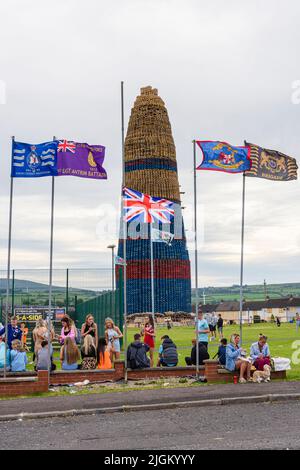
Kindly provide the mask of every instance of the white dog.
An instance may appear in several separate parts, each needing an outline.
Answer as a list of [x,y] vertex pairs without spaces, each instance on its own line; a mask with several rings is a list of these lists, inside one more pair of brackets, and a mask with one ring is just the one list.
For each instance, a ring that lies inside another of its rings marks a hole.
[[270,382],[271,368],[268,364],[264,365],[264,369],[265,370],[261,371],[256,370],[253,374],[253,382],[257,383],[266,382]]

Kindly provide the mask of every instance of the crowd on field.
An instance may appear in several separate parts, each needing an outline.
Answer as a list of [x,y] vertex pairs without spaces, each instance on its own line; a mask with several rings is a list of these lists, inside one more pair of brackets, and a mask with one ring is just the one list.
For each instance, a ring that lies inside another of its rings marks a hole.
[[[121,346],[120,341],[123,335],[119,327],[115,325],[111,318],[105,318],[105,335],[99,337],[98,328],[93,316],[89,314],[80,330],[76,328],[74,321],[67,315],[62,318],[60,335],[56,334],[52,325],[42,319],[38,320],[32,333],[33,347],[33,360],[35,370],[56,370],[56,365],[53,359],[53,342],[58,341],[60,346],[59,357],[62,370],[75,370],[79,368],[84,370],[101,369],[111,369],[115,360],[120,359]],[[199,310],[197,324],[197,339],[192,339],[192,348],[189,356],[185,358],[186,365],[197,365],[197,351],[199,365],[203,365],[204,361],[210,358],[208,351],[208,344],[219,336],[220,344],[216,355],[221,365],[230,371],[237,371],[241,384],[251,380],[251,367],[261,372],[271,365],[271,357],[266,335],[261,334],[256,342],[252,344],[248,357],[246,350],[240,346],[240,337],[237,333],[232,335],[229,342],[223,335],[223,320],[221,315],[210,314],[207,318]],[[153,367],[176,367],[178,363],[178,348],[167,333],[160,338],[157,363],[154,363],[154,352],[157,347],[156,342],[156,329],[153,317],[149,316],[140,332],[134,335],[134,341],[128,345],[126,356],[128,368],[135,369]],[[15,372],[25,371],[28,361],[27,354],[28,348],[27,343],[28,329],[23,322],[19,327],[17,317],[12,317],[6,331],[5,327],[0,327],[0,367]],[[168,330],[172,329],[169,322]]]

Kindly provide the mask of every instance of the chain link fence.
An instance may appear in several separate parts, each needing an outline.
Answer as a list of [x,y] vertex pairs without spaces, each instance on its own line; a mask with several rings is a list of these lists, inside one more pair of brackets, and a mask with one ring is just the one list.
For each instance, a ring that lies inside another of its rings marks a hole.
[[[74,318],[77,307],[89,300],[94,299],[106,293],[111,294],[112,288],[112,271],[109,269],[53,269],[52,306],[57,315],[57,319],[54,314],[53,320],[59,320],[63,312],[67,313]],[[15,314],[30,322],[36,322],[36,315],[41,315],[46,311],[49,306],[49,269],[19,269],[11,271],[9,304],[8,309],[9,316]],[[0,271],[0,319],[4,320],[6,308],[6,294],[7,284],[6,271]]]

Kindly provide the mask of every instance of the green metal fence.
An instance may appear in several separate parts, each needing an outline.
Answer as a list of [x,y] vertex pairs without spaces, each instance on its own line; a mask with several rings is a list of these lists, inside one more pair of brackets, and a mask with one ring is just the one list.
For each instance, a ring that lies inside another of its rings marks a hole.
[[108,317],[112,318],[115,324],[123,331],[123,288],[103,293],[76,306],[74,317],[78,328],[85,322],[85,319],[88,314],[92,314],[98,326],[99,335],[104,335],[105,327],[105,318]]

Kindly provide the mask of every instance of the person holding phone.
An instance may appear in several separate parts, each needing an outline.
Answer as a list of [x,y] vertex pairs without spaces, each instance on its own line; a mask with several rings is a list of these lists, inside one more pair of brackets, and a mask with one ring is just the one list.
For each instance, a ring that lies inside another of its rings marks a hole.
[[239,346],[240,340],[240,334],[234,334],[231,336],[230,343],[226,347],[226,364],[225,366],[227,370],[232,371],[239,371],[239,382],[242,383],[251,382],[251,363],[246,358],[246,351]]
[[95,347],[97,347],[98,341],[98,328],[96,323],[92,314],[88,314],[86,317],[85,322],[86,323],[82,324],[81,331],[81,335],[82,341],[88,335],[92,336]]

